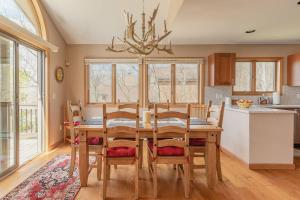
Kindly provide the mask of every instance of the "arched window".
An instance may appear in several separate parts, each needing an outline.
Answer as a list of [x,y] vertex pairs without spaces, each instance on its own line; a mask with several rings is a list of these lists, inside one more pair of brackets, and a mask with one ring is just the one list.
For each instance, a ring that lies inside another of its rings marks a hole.
[[0,15],[1,15],[7,18],[22,27],[26,29],[32,33],[37,35],[42,36],[41,33],[40,23],[34,6],[31,0],[0,0]]

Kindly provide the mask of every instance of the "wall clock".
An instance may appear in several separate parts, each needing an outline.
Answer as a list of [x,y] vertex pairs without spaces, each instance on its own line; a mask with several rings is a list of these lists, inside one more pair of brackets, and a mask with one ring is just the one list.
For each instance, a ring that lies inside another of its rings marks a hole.
[[55,77],[58,82],[62,82],[64,78],[64,69],[61,67],[57,67],[55,71]]

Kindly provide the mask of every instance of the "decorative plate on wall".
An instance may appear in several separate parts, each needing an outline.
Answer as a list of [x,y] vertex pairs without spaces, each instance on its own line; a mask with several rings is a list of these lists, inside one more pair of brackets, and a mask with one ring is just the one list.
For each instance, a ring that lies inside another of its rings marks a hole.
[[55,71],[55,77],[58,82],[62,82],[64,78],[64,69],[61,67],[57,67]]

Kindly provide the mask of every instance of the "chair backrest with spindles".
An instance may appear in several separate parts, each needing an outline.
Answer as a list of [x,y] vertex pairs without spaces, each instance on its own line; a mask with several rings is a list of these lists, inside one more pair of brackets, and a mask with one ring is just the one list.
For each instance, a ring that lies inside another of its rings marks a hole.
[[[155,158],[157,155],[157,148],[160,147],[169,146],[180,147],[184,148],[185,154],[187,157],[189,154],[189,150],[188,146],[189,142],[190,126],[190,104],[188,104],[186,110],[186,112],[168,111],[162,112],[158,112],[158,108],[155,104],[154,109],[154,114],[155,116],[154,120],[153,143],[153,154]],[[175,119],[179,120],[183,122],[183,124],[174,124],[162,126],[163,125],[158,123],[162,120],[166,120],[167,119]],[[170,139],[162,139],[158,140],[158,138],[172,138]]]
[[207,103],[209,104],[192,104],[191,107],[191,117],[200,118],[198,119],[206,121],[208,118],[210,113],[209,110],[210,110],[212,105],[212,101],[211,100]]
[[149,103],[147,107],[148,107],[148,111],[154,110],[155,104],[158,110],[161,109],[168,110],[169,112],[170,108],[170,104],[168,99],[167,102],[168,103],[159,103],[153,104],[155,103]]
[[69,121],[70,131],[70,135],[71,143],[74,144],[75,142],[76,134],[74,129],[74,125],[83,121],[82,108],[80,101],[78,101],[78,104],[72,104],[71,101],[67,101],[68,120]]
[[[108,155],[107,154],[107,150],[108,148],[119,147],[132,147],[136,148],[136,156],[138,156],[139,132],[139,104],[132,104],[128,107],[135,110],[135,112],[122,111],[120,110],[112,112],[107,112],[106,104],[103,104],[103,126],[104,152],[104,156]],[[126,139],[126,135],[127,137],[131,136],[135,136],[135,140],[130,140]],[[118,125],[109,125],[110,121],[114,122],[114,119],[116,124]],[[121,138],[117,140],[108,140],[111,138],[115,138],[117,137]],[[128,120],[128,122],[134,122],[129,124],[125,122],[124,123],[124,119]],[[122,119],[122,121],[117,121],[118,119]],[[126,109],[128,108],[126,105]],[[124,136],[121,135],[124,134]]]
[[208,120],[210,122],[214,125],[218,127],[222,128],[223,124],[224,112],[225,106],[225,102],[223,101],[219,104],[221,105],[213,106],[212,106],[209,112],[210,112],[210,114]]

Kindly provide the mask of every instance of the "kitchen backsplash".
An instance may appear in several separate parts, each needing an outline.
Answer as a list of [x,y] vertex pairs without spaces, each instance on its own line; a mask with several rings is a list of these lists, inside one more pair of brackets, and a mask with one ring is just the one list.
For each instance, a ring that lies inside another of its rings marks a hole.
[[[230,86],[219,86],[215,87],[206,87],[205,90],[205,102],[208,102],[208,100],[212,100],[213,104],[217,104],[226,97],[232,97],[232,99],[237,99],[244,98],[252,100],[255,103],[257,103],[257,98],[260,96],[232,96],[232,87]],[[300,87],[295,87],[283,86],[283,94],[281,97],[281,104],[284,105],[296,105],[300,104]]]

